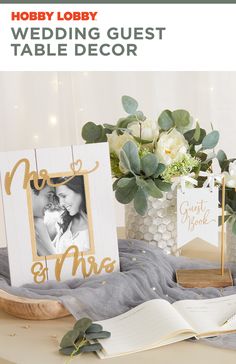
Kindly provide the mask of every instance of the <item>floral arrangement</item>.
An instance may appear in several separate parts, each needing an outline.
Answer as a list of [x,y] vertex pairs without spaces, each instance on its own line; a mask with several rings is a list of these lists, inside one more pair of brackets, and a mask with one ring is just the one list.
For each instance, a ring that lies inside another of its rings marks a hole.
[[195,122],[187,110],[163,110],[156,121],[146,117],[143,112],[139,110],[138,103],[134,98],[127,96],[122,96],[122,104],[126,115],[118,120],[116,124],[107,124],[97,125],[92,122],[86,123],[82,130],[82,137],[88,143],[109,142],[112,174],[115,180],[113,186],[116,198],[121,204],[127,204],[133,201],[135,210],[141,215],[145,215],[148,205],[148,195],[160,199],[165,192],[171,189],[172,183],[182,176],[191,175],[201,183],[200,171],[211,171],[212,159],[216,157],[213,151],[219,140],[219,131],[213,130],[208,133],[200,127],[199,123]]

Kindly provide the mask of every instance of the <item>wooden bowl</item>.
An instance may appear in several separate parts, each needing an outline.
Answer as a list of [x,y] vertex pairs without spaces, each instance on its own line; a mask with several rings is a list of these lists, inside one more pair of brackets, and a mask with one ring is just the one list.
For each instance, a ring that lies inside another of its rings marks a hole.
[[30,320],[45,320],[61,318],[70,315],[66,308],[59,302],[55,300],[39,299],[33,299],[16,296],[10,294],[0,289],[0,309],[1,309],[9,314],[19,318]]

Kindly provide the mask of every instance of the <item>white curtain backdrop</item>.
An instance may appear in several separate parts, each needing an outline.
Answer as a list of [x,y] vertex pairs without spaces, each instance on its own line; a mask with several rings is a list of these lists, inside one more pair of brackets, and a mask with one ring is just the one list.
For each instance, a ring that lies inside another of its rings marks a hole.
[[[114,123],[124,114],[121,104],[121,96],[125,94],[132,96],[139,101],[139,107],[148,117],[156,119],[163,109],[176,109],[181,108],[189,110],[192,115],[200,121],[201,125],[211,131],[210,122],[220,131],[221,138],[219,146],[231,157],[236,156],[236,72],[0,72],[0,151],[59,146],[82,143],[81,130],[84,123],[88,121],[93,121],[97,123]],[[115,203],[118,227],[124,225],[124,214],[123,207]],[[0,245],[5,245],[2,210],[0,205]]]

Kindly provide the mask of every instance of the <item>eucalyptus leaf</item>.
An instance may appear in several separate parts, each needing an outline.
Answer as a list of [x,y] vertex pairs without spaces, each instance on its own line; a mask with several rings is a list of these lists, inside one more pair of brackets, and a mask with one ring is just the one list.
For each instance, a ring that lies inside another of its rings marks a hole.
[[60,343],[60,347],[63,348],[73,346],[79,335],[78,331],[73,329],[73,330],[68,331],[63,337]]
[[117,126],[112,124],[108,124],[107,123],[103,124],[104,127],[111,130],[116,130]]
[[117,128],[123,129],[127,129],[128,125],[133,122],[135,121],[138,122],[137,117],[136,115],[129,115],[129,116],[124,118],[120,118],[117,123]]
[[196,154],[195,145],[194,144],[190,144],[189,152],[191,156],[195,156]]
[[92,323],[92,320],[90,318],[86,318],[86,317],[81,319],[76,322],[73,328],[73,330],[77,330],[80,333],[84,333],[89,327]]
[[93,340],[109,338],[112,335],[107,331],[103,331],[103,327],[100,324],[94,323],[93,324],[91,318],[85,317],[77,321],[74,326],[72,331],[71,330],[65,334],[61,341],[60,346],[59,352],[64,355],[69,356],[72,358],[77,355],[84,352],[95,352],[102,349],[101,344],[97,342],[93,343],[90,343],[89,340]]
[[206,161],[207,157],[208,157],[206,153],[200,152],[199,152],[194,156],[200,159],[202,163],[203,162]]
[[69,346],[71,347],[64,347],[60,349],[59,350],[60,353],[67,356],[72,356],[70,355],[74,352],[73,356],[76,355],[80,354],[79,353],[79,351],[75,351],[75,347],[73,346]]
[[138,102],[133,98],[129,96],[124,95],[123,97],[122,95],[122,104],[125,111],[129,114],[133,114],[137,111],[138,107]]
[[108,138],[107,139],[107,134],[112,134],[113,130],[112,130],[108,128],[104,128],[103,131],[103,132],[106,136],[106,142]]
[[140,161],[138,149],[137,145],[133,142],[132,141],[128,141],[123,145],[122,149],[125,153],[129,161],[130,166],[130,170],[137,174],[141,173],[140,172]]
[[123,204],[127,204],[131,202],[133,200],[136,193],[138,189],[135,179],[130,179],[130,181],[125,187],[121,188],[119,188],[117,187],[115,194],[117,201]]
[[82,129],[82,136],[84,140],[88,143],[94,143],[98,141],[102,137],[103,133],[103,127],[100,125],[96,125],[96,124],[92,122],[89,122],[85,124]]
[[102,331],[98,332],[86,333],[85,337],[87,338],[85,339],[91,340],[102,339],[109,338],[111,335],[111,333],[107,331]]
[[95,141],[99,143],[103,142],[107,142],[108,138],[107,140],[107,136],[106,133],[110,134],[111,133],[108,129],[108,132],[106,129],[102,128],[102,130],[100,138]]
[[219,140],[219,132],[215,130],[213,130],[213,131],[206,135],[203,140],[202,143],[202,149],[213,149],[217,144]]
[[223,150],[219,150],[217,153],[217,157],[216,155],[218,161],[221,168],[221,170],[224,166],[224,162],[227,161],[227,157],[224,151]]
[[146,194],[142,188],[140,187],[139,187],[134,197],[134,207],[138,214],[141,214],[139,215],[144,216],[147,210],[148,206],[146,195]]
[[200,136],[197,142],[194,138],[194,143],[195,145],[199,145],[201,144],[203,140],[206,135],[206,130],[201,128],[200,129]]
[[199,123],[197,121],[195,130],[194,133],[193,138],[197,143],[199,140],[201,135],[201,131]]
[[139,121],[145,121],[146,119],[146,118],[142,111],[136,111],[135,114],[137,117]]
[[190,143],[192,141],[195,131],[195,129],[190,129],[192,130],[189,130],[186,132],[184,134],[185,139]]
[[158,162],[157,157],[153,154],[150,153],[146,155],[141,159],[141,168],[142,170],[145,174],[148,177],[152,176],[156,171],[158,166]]
[[173,184],[169,183],[168,183],[159,179],[157,179],[154,181],[157,187],[162,191],[167,192],[171,190],[171,185]]
[[235,160],[236,160],[236,159],[227,159],[229,160],[225,160],[222,164],[221,167],[221,171],[228,171],[229,169],[229,164]]
[[172,112],[172,118],[177,128],[178,129],[187,128],[191,123],[190,115],[188,111],[180,109]]
[[193,129],[189,130],[186,132],[184,134],[185,139],[191,144],[194,145],[199,145],[203,142],[202,141],[206,135],[206,131],[204,129],[200,128],[200,136],[197,141],[196,139],[195,141],[194,136],[194,135],[196,131],[196,129]]
[[154,177],[155,178],[159,177],[164,171],[166,168],[166,166],[164,164],[160,163],[159,163],[155,172]]
[[131,168],[131,166],[128,158],[126,154],[122,149],[119,154],[121,166],[126,170],[133,172]]
[[173,120],[171,111],[169,110],[164,110],[160,115],[158,119],[158,122],[159,126],[161,129],[166,131],[173,127],[175,125]]
[[102,325],[94,323],[92,323],[86,331],[86,334],[98,332],[102,331],[103,329]]
[[96,343],[92,344],[86,344],[82,346],[79,350],[79,353],[90,352],[94,352],[102,350],[102,345],[99,343]]

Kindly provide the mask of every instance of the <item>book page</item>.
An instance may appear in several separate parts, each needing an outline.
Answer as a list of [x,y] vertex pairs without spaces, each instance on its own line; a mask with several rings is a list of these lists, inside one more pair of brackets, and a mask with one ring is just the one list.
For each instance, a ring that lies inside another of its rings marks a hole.
[[199,300],[188,300],[178,301],[171,305],[189,322],[189,323],[196,331],[199,335],[202,334],[212,332],[220,332],[236,330],[236,318],[228,323],[223,325],[226,320],[236,313],[236,294],[228,296],[211,299]]
[[[169,338],[174,337],[176,338],[170,341],[173,342],[194,336],[192,328],[178,313],[169,302],[159,299],[146,302],[123,314],[110,319],[99,322],[103,327],[104,330],[111,332],[111,338],[102,340],[101,343],[103,347],[105,356],[115,356],[124,354],[130,352],[135,352],[158,346],[164,345],[165,338],[169,344],[170,342]],[[177,335],[185,332],[186,335],[178,339]]]

